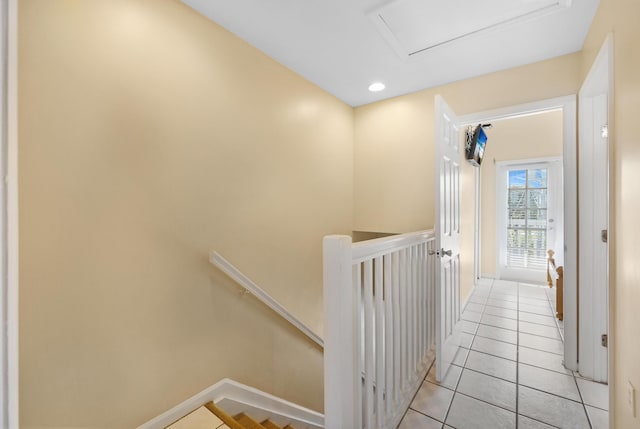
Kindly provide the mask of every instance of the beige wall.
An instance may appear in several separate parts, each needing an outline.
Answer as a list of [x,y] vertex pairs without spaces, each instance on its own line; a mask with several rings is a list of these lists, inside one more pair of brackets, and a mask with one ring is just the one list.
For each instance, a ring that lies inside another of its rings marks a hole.
[[[588,71],[608,32],[614,33],[614,118],[610,143],[613,147],[612,176],[613,199],[611,244],[612,258],[610,270],[612,277],[612,292],[610,298],[613,302],[613,330],[610,343],[614,355],[613,368],[615,428],[640,428],[640,417],[633,418],[627,407],[627,381],[631,382],[636,389],[640,389],[640,337],[637,330],[640,325],[640,270],[637,265],[640,258],[640,227],[637,214],[640,210],[640,142],[637,123],[640,116],[640,59],[638,48],[640,40],[640,27],[637,22],[640,15],[640,3],[634,0],[602,0],[584,46],[583,77]],[[640,410],[638,402],[636,398],[636,410]]]
[[[481,271],[483,275],[494,276],[496,272],[497,249],[496,210],[496,162],[560,156],[563,154],[562,139],[563,135],[562,130],[563,126],[562,111],[551,112],[496,121],[492,121],[493,128],[487,130],[488,139],[484,162],[480,170],[481,176]],[[546,280],[542,277],[541,282]]]
[[[550,60],[458,82],[371,104],[355,109],[354,178],[354,229],[369,231],[402,232],[432,228],[434,223],[434,146],[434,95],[441,94],[458,115],[467,114],[544,99],[577,93],[581,66],[581,54],[577,53]],[[462,296],[466,298],[472,283],[464,275]],[[473,219],[462,218],[462,227],[473,225]],[[463,245],[468,246],[473,237],[463,236]],[[470,181],[463,170],[462,187]],[[472,195],[469,190],[462,188],[464,199]],[[473,229],[462,230],[463,235],[473,235]],[[464,216],[474,216],[471,210],[463,210]]]
[[315,330],[322,334],[321,239],[327,233],[348,233],[352,230],[353,110],[175,0],[23,0],[19,9],[20,255],[20,391],[22,427],[132,428],[227,376],[315,409],[322,410],[322,352],[253,298],[241,295],[237,286],[207,262],[209,249],[219,251]]

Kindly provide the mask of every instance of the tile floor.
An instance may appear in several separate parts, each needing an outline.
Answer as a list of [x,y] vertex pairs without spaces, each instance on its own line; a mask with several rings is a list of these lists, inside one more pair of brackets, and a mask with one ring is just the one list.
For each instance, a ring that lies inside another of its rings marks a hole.
[[475,288],[462,315],[462,345],[452,366],[442,383],[435,382],[435,369],[433,365],[398,429],[448,428],[463,429],[542,429],[546,428],[595,429],[608,429],[608,386],[583,379],[563,367],[562,323],[554,317],[555,290],[547,287],[499,280],[483,279]]

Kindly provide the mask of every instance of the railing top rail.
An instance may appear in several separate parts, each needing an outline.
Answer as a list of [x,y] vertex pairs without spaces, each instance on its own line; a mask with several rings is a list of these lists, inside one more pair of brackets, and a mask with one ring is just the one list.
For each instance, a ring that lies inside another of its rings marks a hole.
[[421,231],[407,233],[386,237],[354,243],[352,249],[353,262],[357,263],[397,251],[418,244],[430,241],[435,239],[435,235],[434,230],[425,230]]
[[221,270],[246,290],[289,322],[322,348],[324,348],[324,343],[323,339],[304,323],[290,312],[281,304],[272,297],[244,274],[236,267],[218,253],[214,251],[210,253],[210,262]]

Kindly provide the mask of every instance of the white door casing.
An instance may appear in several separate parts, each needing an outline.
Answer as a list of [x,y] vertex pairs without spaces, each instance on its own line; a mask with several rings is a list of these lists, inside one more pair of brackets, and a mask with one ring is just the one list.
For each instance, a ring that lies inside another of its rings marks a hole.
[[459,348],[458,324],[460,317],[460,153],[460,130],[457,118],[441,96],[435,96],[436,164],[436,220],[435,225],[436,247],[438,251],[438,262],[436,270],[436,342],[436,378],[439,382],[444,378]]

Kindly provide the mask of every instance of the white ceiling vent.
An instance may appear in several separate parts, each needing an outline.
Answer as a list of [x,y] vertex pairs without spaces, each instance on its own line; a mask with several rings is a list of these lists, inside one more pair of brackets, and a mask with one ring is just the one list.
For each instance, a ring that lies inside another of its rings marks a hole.
[[460,40],[477,36],[512,24],[529,20],[561,11],[570,7],[572,0],[478,0],[474,1],[464,0],[392,0],[368,14],[385,39],[402,59],[416,58],[434,48]]

